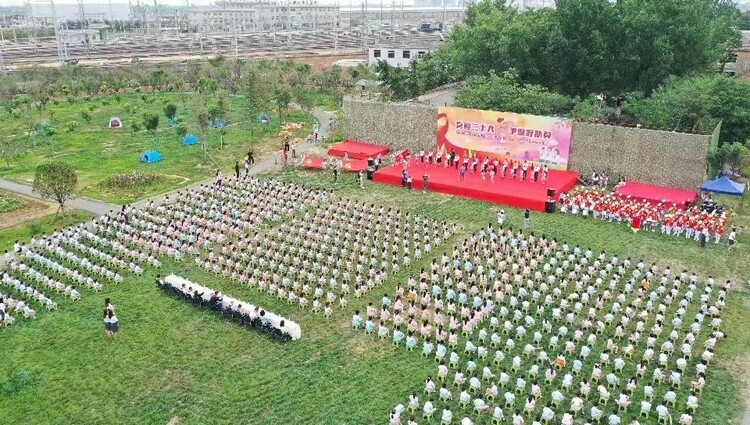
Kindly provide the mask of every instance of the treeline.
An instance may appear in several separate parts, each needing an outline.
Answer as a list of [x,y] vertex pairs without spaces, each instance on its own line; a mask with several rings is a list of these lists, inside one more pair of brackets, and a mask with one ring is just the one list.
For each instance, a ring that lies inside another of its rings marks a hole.
[[151,66],[136,61],[130,66],[103,68],[76,66],[67,66],[56,68],[33,67],[20,69],[16,74],[0,79],[0,102],[6,111],[13,114],[21,114],[34,107],[42,111],[51,100],[61,100],[132,93],[163,92],[182,93],[184,97],[189,93],[196,92],[202,95],[243,95],[253,104],[263,107],[278,98],[288,99],[300,103],[302,107],[311,107],[315,99],[305,94],[319,93],[328,95],[335,103],[341,104],[345,91],[352,87],[354,82],[368,72],[366,68],[343,69],[335,67],[323,72],[313,73],[310,65],[289,61],[253,61],[231,60],[221,56],[210,60]]
[[730,0],[617,0],[558,0],[556,9],[522,11],[506,6],[504,0],[482,0],[468,8],[466,23],[455,28],[445,44],[433,54],[413,63],[406,69],[392,68],[381,62],[376,68],[390,97],[397,99],[411,98],[445,84],[460,81],[464,83],[456,98],[457,106],[536,114],[572,116],[581,121],[628,125],[674,131],[710,133],[721,120],[721,143],[744,142],[750,138],[750,84],[717,74],[717,70],[730,60],[732,49],[740,45],[740,12]]

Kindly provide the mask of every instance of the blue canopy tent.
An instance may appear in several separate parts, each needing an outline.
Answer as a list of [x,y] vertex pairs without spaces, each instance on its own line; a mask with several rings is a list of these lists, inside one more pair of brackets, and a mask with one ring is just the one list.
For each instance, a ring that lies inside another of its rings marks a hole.
[[147,151],[141,156],[140,161],[149,164],[161,161],[163,159],[161,154],[158,151],[154,150],[151,150]]
[[735,182],[725,176],[723,176],[713,180],[707,180],[701,187],[701,191],[737,196],[741,196],[744,194],[746,185],[741,183]]
[[187,134],[183,139],[183,145],[187,146],[199,144],[199,138],[196,136],[192,134]]

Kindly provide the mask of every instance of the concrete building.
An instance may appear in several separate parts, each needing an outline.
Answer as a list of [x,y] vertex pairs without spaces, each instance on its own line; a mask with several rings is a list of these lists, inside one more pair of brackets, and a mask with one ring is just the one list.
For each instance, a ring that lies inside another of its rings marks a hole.
[[289,29],[298,30],[334,29],[339,27],[339,7],[330,5],[320,5],[317,1],[305,0],[270,1],[266,0],[218,0],[214,6],[207,8],[191,8],[188,13],[188,19],[191,25],[204,32],[231,32],[236,31],[240,33],[262,31],[285,30]]
[[85,30],[79,29],[77,30],[60,30],[59,33],[62,40],[68,45],[73,45],[96,44],[103,42],[100,29],[89,29]]
[[407,7],[391,3],[390,4],[374,6],[371,4],[366,8],[341,8],[341,20],[352,26],[358,26],[368,23],[376,23],[391,24],[398,27],[408,24],[417,25],[422,22],[442,22],[443,18],[447,22],[457,22],[462,21],[465,17],[465,8],[461,7]]
[[390,65],[396,67],[408,67],[411,61],[414,59],[420,58],[426,54],[432,52],[432,49],[423,47],[419,48],[404,48],[382,47],[374,47],[369,49],[368,56],[368,65],[372,66],[382,59]]

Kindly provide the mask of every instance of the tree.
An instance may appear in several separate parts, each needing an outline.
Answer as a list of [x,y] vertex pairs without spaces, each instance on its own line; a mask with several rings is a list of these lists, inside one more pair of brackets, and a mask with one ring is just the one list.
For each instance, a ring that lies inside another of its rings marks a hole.
[[181,141],[185,136],[186,136],[188,131],[186,126],[184,124],[180,124],[175,127],[175,133]]
[[23,145],[21,139],[17,139],[12,137],[0,137],[0,158],[4,161],[6,165],[6,169],[10,169],[10,160],[15,158],[21,154],[23,150]]
[[159,123],[159,115],[149,112],[143,113],[143,127],[153,135],[151,136],[155,136]]
[[166,117],[170,120],[173,120],[176,116],[177,110],[177,106],[173,104],[169,103],[171,104],[167,104],[164,108],[164,113]]
[[278,110],[279,116],[283,118],[283,113],[289,106],[292,100],[292,96],[291,92],[288,87],[280,86],[274,92],[274,99],[276,103]]
[[726,143],[717,148],[710,151],[707,158],[712,170],[716,173],[721,173],[725,168],[729,168],[730,174],[739,174],[744,166],[748,161],[748,156],[750,152],[746,146],[741,143]]
[[33,191],[39,194],[42,198],[55,200],[59,205],[58,212],[65,209],[65,202],[73,198],[74,192],[77,186],[77,175],[73,167],[63,162],[57,161],[51,161],[40,165],[37,167],[33,184]]
[[727,60],[729,49],[739,45],[739,13],[731,0],[665,0],[655,1],[633,0],[557,0],[555,9],[520,11],[501,0],[483,0],[469,6],[465,23],[456,27],[445,44],[431,57],[422,58],[423,64],[387,76],[383,80],[393,94],[401,98],[405,93],[411,97],[450,81],[466,80],[473,76],[486,76],[493,70],[497,75],[514,68],[523,84],[537,84],[573,97],[602,94],[615,97],[627,92],[640,91],[648,95],[671,76],[683,76],[712,71],[717,63]]
[[454,101],[458,107],[482,109],[540,115],[549,115],[568,114],[573,110],[575,103],[574,99],[561,94],[552,92],[541,86],[528,84],[524,85],[520,83],[518,75],[511,70],[499,76],[491,72],[489,77],[473,77],[459,90]]
[[750,83],[720,75],[713,74],[680,79],[673,79],[657,89],[648,99],[642,95],[630,95],[623,104],[623,113],[625,120],[635,124],[640,124],[646,127],[671,131],[711,133],[721,120],[720,143],[744,142],[750,138]]

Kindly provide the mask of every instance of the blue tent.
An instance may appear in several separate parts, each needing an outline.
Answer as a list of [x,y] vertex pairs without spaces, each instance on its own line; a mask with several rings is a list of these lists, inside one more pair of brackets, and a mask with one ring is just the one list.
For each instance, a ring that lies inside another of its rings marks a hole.
[[187,145],[185,146],[199,144],[199,138],[196,136],[192,134],[187,134],[183,139],[183,145]]
[[162,156],[158,151],[154,150],[151,150],[147,151],[142,155],[140,161],[149,164],[161,161],[163,159]]
[[217,120],[213,120],[210,124],[212,128],[223,128],[227,127],[228,123],[226,120],[218,119]]
[[738,196],[743,196],[745,189],[745,184],[735,182],[725,176],[723,176],[713,180],[707,180],[701,187],[701,191]]

